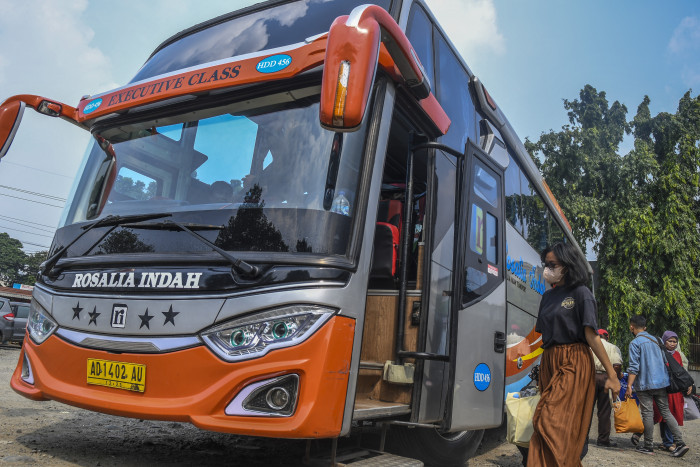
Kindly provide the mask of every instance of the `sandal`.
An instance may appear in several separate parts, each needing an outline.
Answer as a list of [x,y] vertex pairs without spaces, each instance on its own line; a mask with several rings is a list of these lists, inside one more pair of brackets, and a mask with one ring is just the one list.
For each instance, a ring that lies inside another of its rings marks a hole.
[[659,448],[660,449],[667,452],[673,452],[676,450],[676,446],[677,445],[673,444],[669,446],[660,445]]
[[633,445],[637,446],[641,438],[641,435],[636,433],[632,435],[631,440],[631,441]]

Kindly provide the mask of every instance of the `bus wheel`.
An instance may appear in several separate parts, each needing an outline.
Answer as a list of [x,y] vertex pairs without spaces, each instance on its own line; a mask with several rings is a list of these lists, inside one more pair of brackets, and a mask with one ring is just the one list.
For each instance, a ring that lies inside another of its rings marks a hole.
[[436,429],[422,428],[412,428],[401,426],[393,426],[390,431],[389,448],[395,454],[419,459],[427,465],[442,466],[463,466],[468,459],[474,455],[484,435],[484,430],[475,430],[441,434]]

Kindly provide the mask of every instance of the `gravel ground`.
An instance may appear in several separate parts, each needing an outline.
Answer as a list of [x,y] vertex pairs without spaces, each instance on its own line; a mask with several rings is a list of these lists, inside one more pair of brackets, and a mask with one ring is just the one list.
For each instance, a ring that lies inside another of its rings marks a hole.
[[[18,359],[19,348],[15,346],[0,346],[0,423],[0,465],[17,466],[31,465],[42,466],[188,466],[201,465],[292,466],[301,465],[306,446],[305,442],[278,440],[274,441],[216,433],[200,430],[188,424],[131,419],[95,413],[54,402],[33,402],[18,395],[9,387],[9,381]],[[679,461],[660,451],[651,456],[635,453],[627,435],[613,435],[612,439],[620,444],[618,448],[597,448],[594,436],[583,466],[613,465],[618,466],[667,466],[700,465],[700,421],[687,422],[682,431],[691,451]],[[487,435],[475,458],[467,462],[469,466],[500,466],[515,467],[521,465],[521,457],[515,446],[503,442],[503,432],[492,429]],[[315,442],[313,449],[328,447]],[[595,423],[590,433],[597,433]]]

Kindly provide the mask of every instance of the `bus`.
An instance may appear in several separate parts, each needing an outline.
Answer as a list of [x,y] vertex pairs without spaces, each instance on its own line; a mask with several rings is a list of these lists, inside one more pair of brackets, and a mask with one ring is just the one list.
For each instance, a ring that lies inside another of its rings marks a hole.
[[524,386],[543,349],[534,328],[540,297],[546,288],[538,251],[559,240],[576,244],[566,218],[500,107],[467,65],[422,0],[376,0],[372,6],[358,0],[272,0],[226,14],[180,32],[159,45],[129,83],[117,89],[82,98],[76,107],[37,95],[8,97],[0,108],[0,157],[6,155],[26,107],[81,127],[92,136],[33,294],[27,333],[10,386],[32,400],[52,400],[118,416],[187,422],[203,429],[257,437],[338,440],[359,427],[379,427],[399,453],[443,465],[459,465],[474,453],[486,429],[502,425],[505,393]]

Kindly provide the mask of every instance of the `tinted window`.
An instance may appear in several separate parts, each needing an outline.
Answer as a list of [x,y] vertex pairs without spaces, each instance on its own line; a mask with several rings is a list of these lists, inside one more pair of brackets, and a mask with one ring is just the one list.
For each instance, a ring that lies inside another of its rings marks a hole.
[[27,318],[29,313],[29,306],[27,305],[19,305],[16,312],[16,317],[19,318]]
[[486,169],[479,164],[476,164],[474,176],[474,191],[476,195],[493,206],[494,207],[498,207],[498,185],[496,179],[488,173]]
[[517,162],[509,154],[509,164],[505,173],[505,197],[506,219],[518,232],[523,233],[523,229],[521,207],[520,170]]
[[[185,68],[241,55],[303,42],[307,38],[328,31],[335,17],[349,14],[356,6],[369,3],[365,0],[304,0],[280,5],[234,18],[188,35],[166,46],[153,55],[132,80],[133,82]],[[391,0],[375,0],[371,2],[388,10]]]
[[549,242],[549,246],[559,242],[565,242],[566,238],[564,232],[551,214],[548,217],[548,226]]
[[547,221],[547,209],[541,196],[535,191],[533,187],[525,177],[524,173],[521,173],[522,203],[524,226],[524,235],[529,244],[537,251],[541,251],[546,247],[548,242]]
[[434,94],[435,81],[434,76],[432,31],[432,25],[425,13],[423,9],[416,5],[414,5],[409,18],[407,28],[407,36],[427,74]]
[[439,72],[437,79],[437,99],[451,120],[451,124],[448,133],[440,139],[440,142],[461,152],[464,151],[467,138],[475,132],[474,119],[475,119],[474,108],[469,90],[469,78],[465,70],[446,42],[440,35],[436,33],[437,41],[437,68]]

